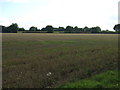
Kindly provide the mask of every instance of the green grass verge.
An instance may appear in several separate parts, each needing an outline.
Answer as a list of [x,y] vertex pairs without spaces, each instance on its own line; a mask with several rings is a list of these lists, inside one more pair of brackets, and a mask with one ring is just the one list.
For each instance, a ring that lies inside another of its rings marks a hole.
[[63,85],[62,85],[58,88],[120,88],[119,85],[120,80],[118,78],[118,71],[110,71],[100,74],[94,76],[90,78],[81,80],[76,82],[71,83],[67,83]]

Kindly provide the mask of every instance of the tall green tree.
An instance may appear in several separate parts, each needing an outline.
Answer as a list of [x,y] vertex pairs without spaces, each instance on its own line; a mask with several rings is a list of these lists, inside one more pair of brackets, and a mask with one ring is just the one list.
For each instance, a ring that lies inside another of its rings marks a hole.
[[4,32],[9,33],[17,33],[17,32],[19,28],[17,24],[18,23],[13,23],[5,29],[6,31]]
[[73,33],[71,32],[75,29],[71,26],[67,26],[65,30],[65,33]]
[[116,24],[113,28],[117,33],[120,33],[120,24]]
[[18,31],[25,31],[25,29],[23,28],[19,28]]
[[37,27],[32,26],[32,27],[29,28],[29,31],[37,31]]
[[74,31],[72,32],[77,33],[79,32],[79,29],[76,25],[74,28]]
[[54,31],[54,30],[53,26],[49,25],[47,25],[45,29],[48,33],[53,33]]
[[98,26],[94,27],[91,28],[91,33],[97,33],[101,32],[101,28]]
[[46,28],[42,28],[41,31],[46,31]]
[[83,30],[85,31],[83,32],[88,32],[89,30],[89,29],[86,25]]
[[7,27],[1,25],[0,28],[2,33],[6,33],[7,31]]

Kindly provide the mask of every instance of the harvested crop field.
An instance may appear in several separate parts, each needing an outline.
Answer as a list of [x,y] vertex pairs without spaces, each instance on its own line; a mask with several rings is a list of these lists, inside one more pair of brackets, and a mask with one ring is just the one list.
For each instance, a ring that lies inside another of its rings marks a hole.
[[2,60],[3,78],[3,88],[54,88],[59,86],[67,82],[70,82],[87,78],[93,75],[95,75],[110,70],[114,70],[118,69],[118,35],[116,34],[47,34],[25,33],[17,33],[5,34],[6,33],[2,34],[2,56],[3,62]]

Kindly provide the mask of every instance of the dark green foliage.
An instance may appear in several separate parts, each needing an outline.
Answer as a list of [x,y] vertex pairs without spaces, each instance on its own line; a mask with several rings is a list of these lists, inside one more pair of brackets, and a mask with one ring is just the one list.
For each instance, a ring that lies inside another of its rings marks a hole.
[[81,29],[76,26],[75,25],[73,32],[74,33],[80,33],[81,31]]
[[1,28],[1,32],[5,33],[6,32],[8,31],[6,29],[8,28],[4,26],[1,26],[0,30]]
[[25,31],[25,29],[23,28],[19,28],[18,31]]
[[101,32],[101,28],[97,26],[97,27],[88,28],[87,26],[83,28],[78,28],[76,25],[74,28],[71,26],[67,26],[65,30],[65,33],[100,33]]
[[48,33],[53,33],[54,32],[54,28],[50,25],[47,25],[45,29]]
[[74,29],[72,26],[67,26],[65,30],[65,33],[72,33]]
[[38,31],[42,31],[39,29],[35,30]]
[[6,27],[3,26],[2,29],[3,27],[2,32],[5,33],[17,33],[18,29],[18,27],[17,23],[12,23],[10,26]]
[[37,27],[31,26],[33,27],[30,27],[29,31],[37,31]]
[[48,33],[45,31],[39,31],[41,30],[34,31],[30,31],[26,30],[26,31],[21,32],[24,33]]
[[117,33],[120,33],[120,24],[116,24],[113,28]]
[[85,31],[83,32],[88,32],[89,30],[90,29],[86,26],[86,28],[85,26],[83,30]]
[[114,26],[113,29],[116,31],[120,31],[120,24],[118,24]]
[[17,33],[18,29],[18,25],[15,23],[14,23],[8,27],[8,30],[12,33]]
[[74,32],[80,31],[79,30],[79,29],[76,25],[74,28]]
[[[103,32],[99,26],[88,28],[90,27],[85,26],[84,28],[80,28],[76,26],[75,27],[69,26],[65,27],[67,28],[61,27],[55,28],[51,25],[47,25],[46,27],[41,29],[41,30],[36,27],[33,26],[29,28],[29,30],[28,32],[27,30],[26,32],[24,28],[18,28],[18,25],[16,23],[12,23],[11,25],[7,27],[3,26],[1,26],[2,28],[2,32],[5,33],[17,33],[17,31],[24,31],[23,33],[29,33],[29,31],[30,31],[31,34],[32,32],[31,31],[35,31],[33,33],[52,33],[55,31],[59,33],[97,33],[110,34],[114,34],[115,32],[107,30],[105,31],[104,29]],[[115,33],[120,33],[120,24],[118,24],[113,27],[113,29],[117,32]],[[40,32],[35,32],[38,31]]]
[[65,30],[64,27],[60,27],[56,30],[59,31],[64,31]]
[[46,31],[46,28],[42,28],[41,31]]
[[90,28],[89,29],[86,25],[86,27],[84,27],[83,31],[86,33],[100,33],[101,32],[101,28],[98,26]]
[[98,33],[102,30],[101,29],[98,25],[97,27],[93,27],[90,29],[91,33]]

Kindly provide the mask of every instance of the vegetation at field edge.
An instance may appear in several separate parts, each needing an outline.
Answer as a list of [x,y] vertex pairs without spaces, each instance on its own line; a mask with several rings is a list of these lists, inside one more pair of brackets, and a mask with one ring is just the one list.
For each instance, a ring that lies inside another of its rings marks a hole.
[[120,88],[119,85],[120,79],[119,81],[118,75],[118,71],[107,71],[107,72],[93,76],[89,78],[74,82],[70,83],[65,83],[67,84],[62,85],[59,87],[57,88]]

